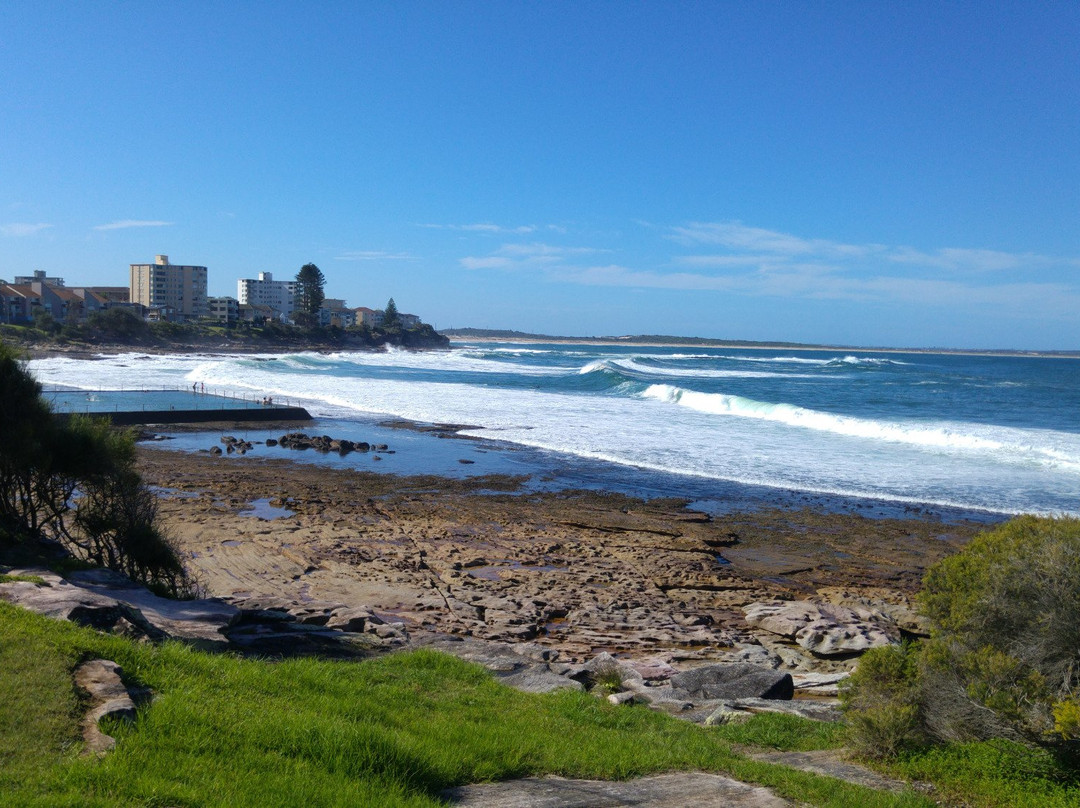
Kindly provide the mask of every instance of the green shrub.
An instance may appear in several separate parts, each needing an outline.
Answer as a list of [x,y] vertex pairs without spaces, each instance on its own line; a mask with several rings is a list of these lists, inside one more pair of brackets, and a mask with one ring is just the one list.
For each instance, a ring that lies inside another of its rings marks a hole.
[[173,594],[185,594],[191,587],[174,546],[156,524],[156,498],[146,489],[134,467],[135,456],[134,439],[130,432],[114,430],[104,421],[78,415],[62,421],[54,417],[40,393],[40,387],[7,346],[0,344],[0,451],[0,532],[8,544],[55,537],[80,559],[121,571],[134,579]]
[[932,626],[932,637],[915,649],[884,649],[864,655],[843,703],[855,742],[868,755],[889,755],[920,738],[945,742],[999,739],[1058,747],[1063,753],[1080,738],[1080,557],[1080,519],[1023,516],[976,537],[963,551],[934,565],[927,572],[919,601]]
[[859,666],[841,691],[841,704],[848,718],[850,743],[857,752],[870,757],[889,757],[926,740],[922,718],[919,677],[918,651],[914,645],[905,644],[901,646],[887,646],[870,650],[860,659]]
[[968,698],[972,714],[987,708],[994,716],[986,723],[995,727],[990,736],[980,731],[975,737],[1011,736],[1040,743],[1055,740],[1054,704],[1068,701],[1080,688],[1080,520],[1022,516],[977,537],[965,550],[929,569],[920,602],[935,627],[933,646],[926,653],[925,668],[941,682],[951,682]]

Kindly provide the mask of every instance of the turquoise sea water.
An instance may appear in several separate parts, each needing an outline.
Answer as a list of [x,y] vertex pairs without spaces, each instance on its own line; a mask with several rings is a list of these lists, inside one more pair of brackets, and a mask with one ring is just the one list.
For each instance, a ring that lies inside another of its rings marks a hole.
[[183,388],[202,381],[209,390],[303,404],[317,417],[348,424],[390,416],[421,422],[467,424],[466,434],[536,449],[621,480],[634,473],[672,475],[700,496],[711,484],[761,486],[768,489],[1007,513],[1080,513],[1080,359],[847,351],[748,350],[551,344],[457,343],[450,351],[232,356],[219,355],[109,356],[92,361],[57,358],[31,362],[31,369],[42,382],[105,390],[154,385]]

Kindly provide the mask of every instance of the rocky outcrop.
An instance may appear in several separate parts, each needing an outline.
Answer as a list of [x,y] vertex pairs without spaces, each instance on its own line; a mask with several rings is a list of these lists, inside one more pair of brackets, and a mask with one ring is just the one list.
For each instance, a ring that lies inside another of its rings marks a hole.
[[510,645],[469,638],[438,636],[426,636],[417,640],[414,645],[435,649],[483,666],[503,684],[525,692],[541,693],[564,689],[582,690],[582,684],[569,675],[580,667],[558,662],[558,652],[528,643]]
[[237,438],[233,436],[223,436],[220,440],[226,447],[225,451],[229,454],[237,453],[241,455],[245,454],[253,448],[253,444],[251,442]]
[[65,579],[45,569],[13,570],[14,575],[31,576],[42,582],[16,581],[0,584],[0,598],[52,618],[67,620],[98,630],[125,635],[142,641],[182,640],[204,650],[229,650],[274,657],[313,655],[340,658],[355,658],[403,646],[408,642],[408,633],[403,624],[385,621],[368,609],[340,604],[300,604],[283,601],[234,604],[221,599],[174,600],[159,597],[112,570],[99,569],[72,573]]
[[[384,444],[373,445],[366,442],[355,442],[344,438],[336,439],[327,435],[317,436],[310,436],[301,432],[292,432],[284,435],[273,443],[284,448],[302,450],[311,449],[325,453],[334,452],[344,455],[354,452],[367,452],[371,450],[387,452],[389,448]],[[268,440],[267,444],[271,445]]]
[[317,601],[295,602],[279,598],[233,598],[230,602],[239,609],[238,617],[227,631],[228,641],[246,652],[277,657],[310,655],[350,657],[403,647],[409,642],[409,634],[403,623],[385,620],[367,607]]
[[855,655],[872,648],[899,642],[901,633],[895,623],[876,610],[800,601],[776,601],[764,603],[752,603],[743,608],[746,621],[750,626],[767,631],[795,643],[816,656],[826,657]]

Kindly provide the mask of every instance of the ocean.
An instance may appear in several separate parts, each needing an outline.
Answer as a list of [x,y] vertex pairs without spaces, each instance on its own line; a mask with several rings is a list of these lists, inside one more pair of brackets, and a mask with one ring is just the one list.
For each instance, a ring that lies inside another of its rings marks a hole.
[[528,449],[557,469],[578,469],[595,485],[607,479],[619,486],[705,499],[738,490],[821,496],[1005,515],[1024,512],[1080,515],[1080,359],[933,353],[643,347],[629,345],[485,343],[458,342],[449,351],[264,355],[104,355],[92,361],[61,357],[31,361],[30,369],[42,383],[91,390],[186,388],[201,382],[211,391],[302,404],[320,421],[320,428],[352,434],[388,418],[417,422],[467,425],[461,434],[513,449]]

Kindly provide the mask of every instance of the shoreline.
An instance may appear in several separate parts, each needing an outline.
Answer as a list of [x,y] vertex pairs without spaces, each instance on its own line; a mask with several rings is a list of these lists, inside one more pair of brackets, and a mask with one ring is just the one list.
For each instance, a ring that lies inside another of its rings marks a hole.
[[[1005,521],[1014,515],[996,511],[922,501],[895,500],[831,492],[791,489],[645,468],[506,442],[494,435],[461,434],[469,425],[421,423],[395,417],[373,415],[364,419],[314,419],[307,423],[246,424],[230,421],[188,425],[166,424],[144,427],[143,435],[154,435],[164,450],[198,454],[212,449],[223,435],[234,433],[251,443],[254,456],[275,460],[364,472],[365,465],[375,473],[408,477],[417,475],[443,477],[449,480],[485,475],[525,477],[529,491],[546,492],[579,489],[644,498],[682,499],[715,516],[734,511],[814,509],[836,514],[856,514],[873,519],[928,519],[946,523],[973,522],[990,525]],[[261,447],[267,439],[279,439],[279,433],[306,431],[391,447],[388,453],[338,455],[334,453],[300,452]]]

